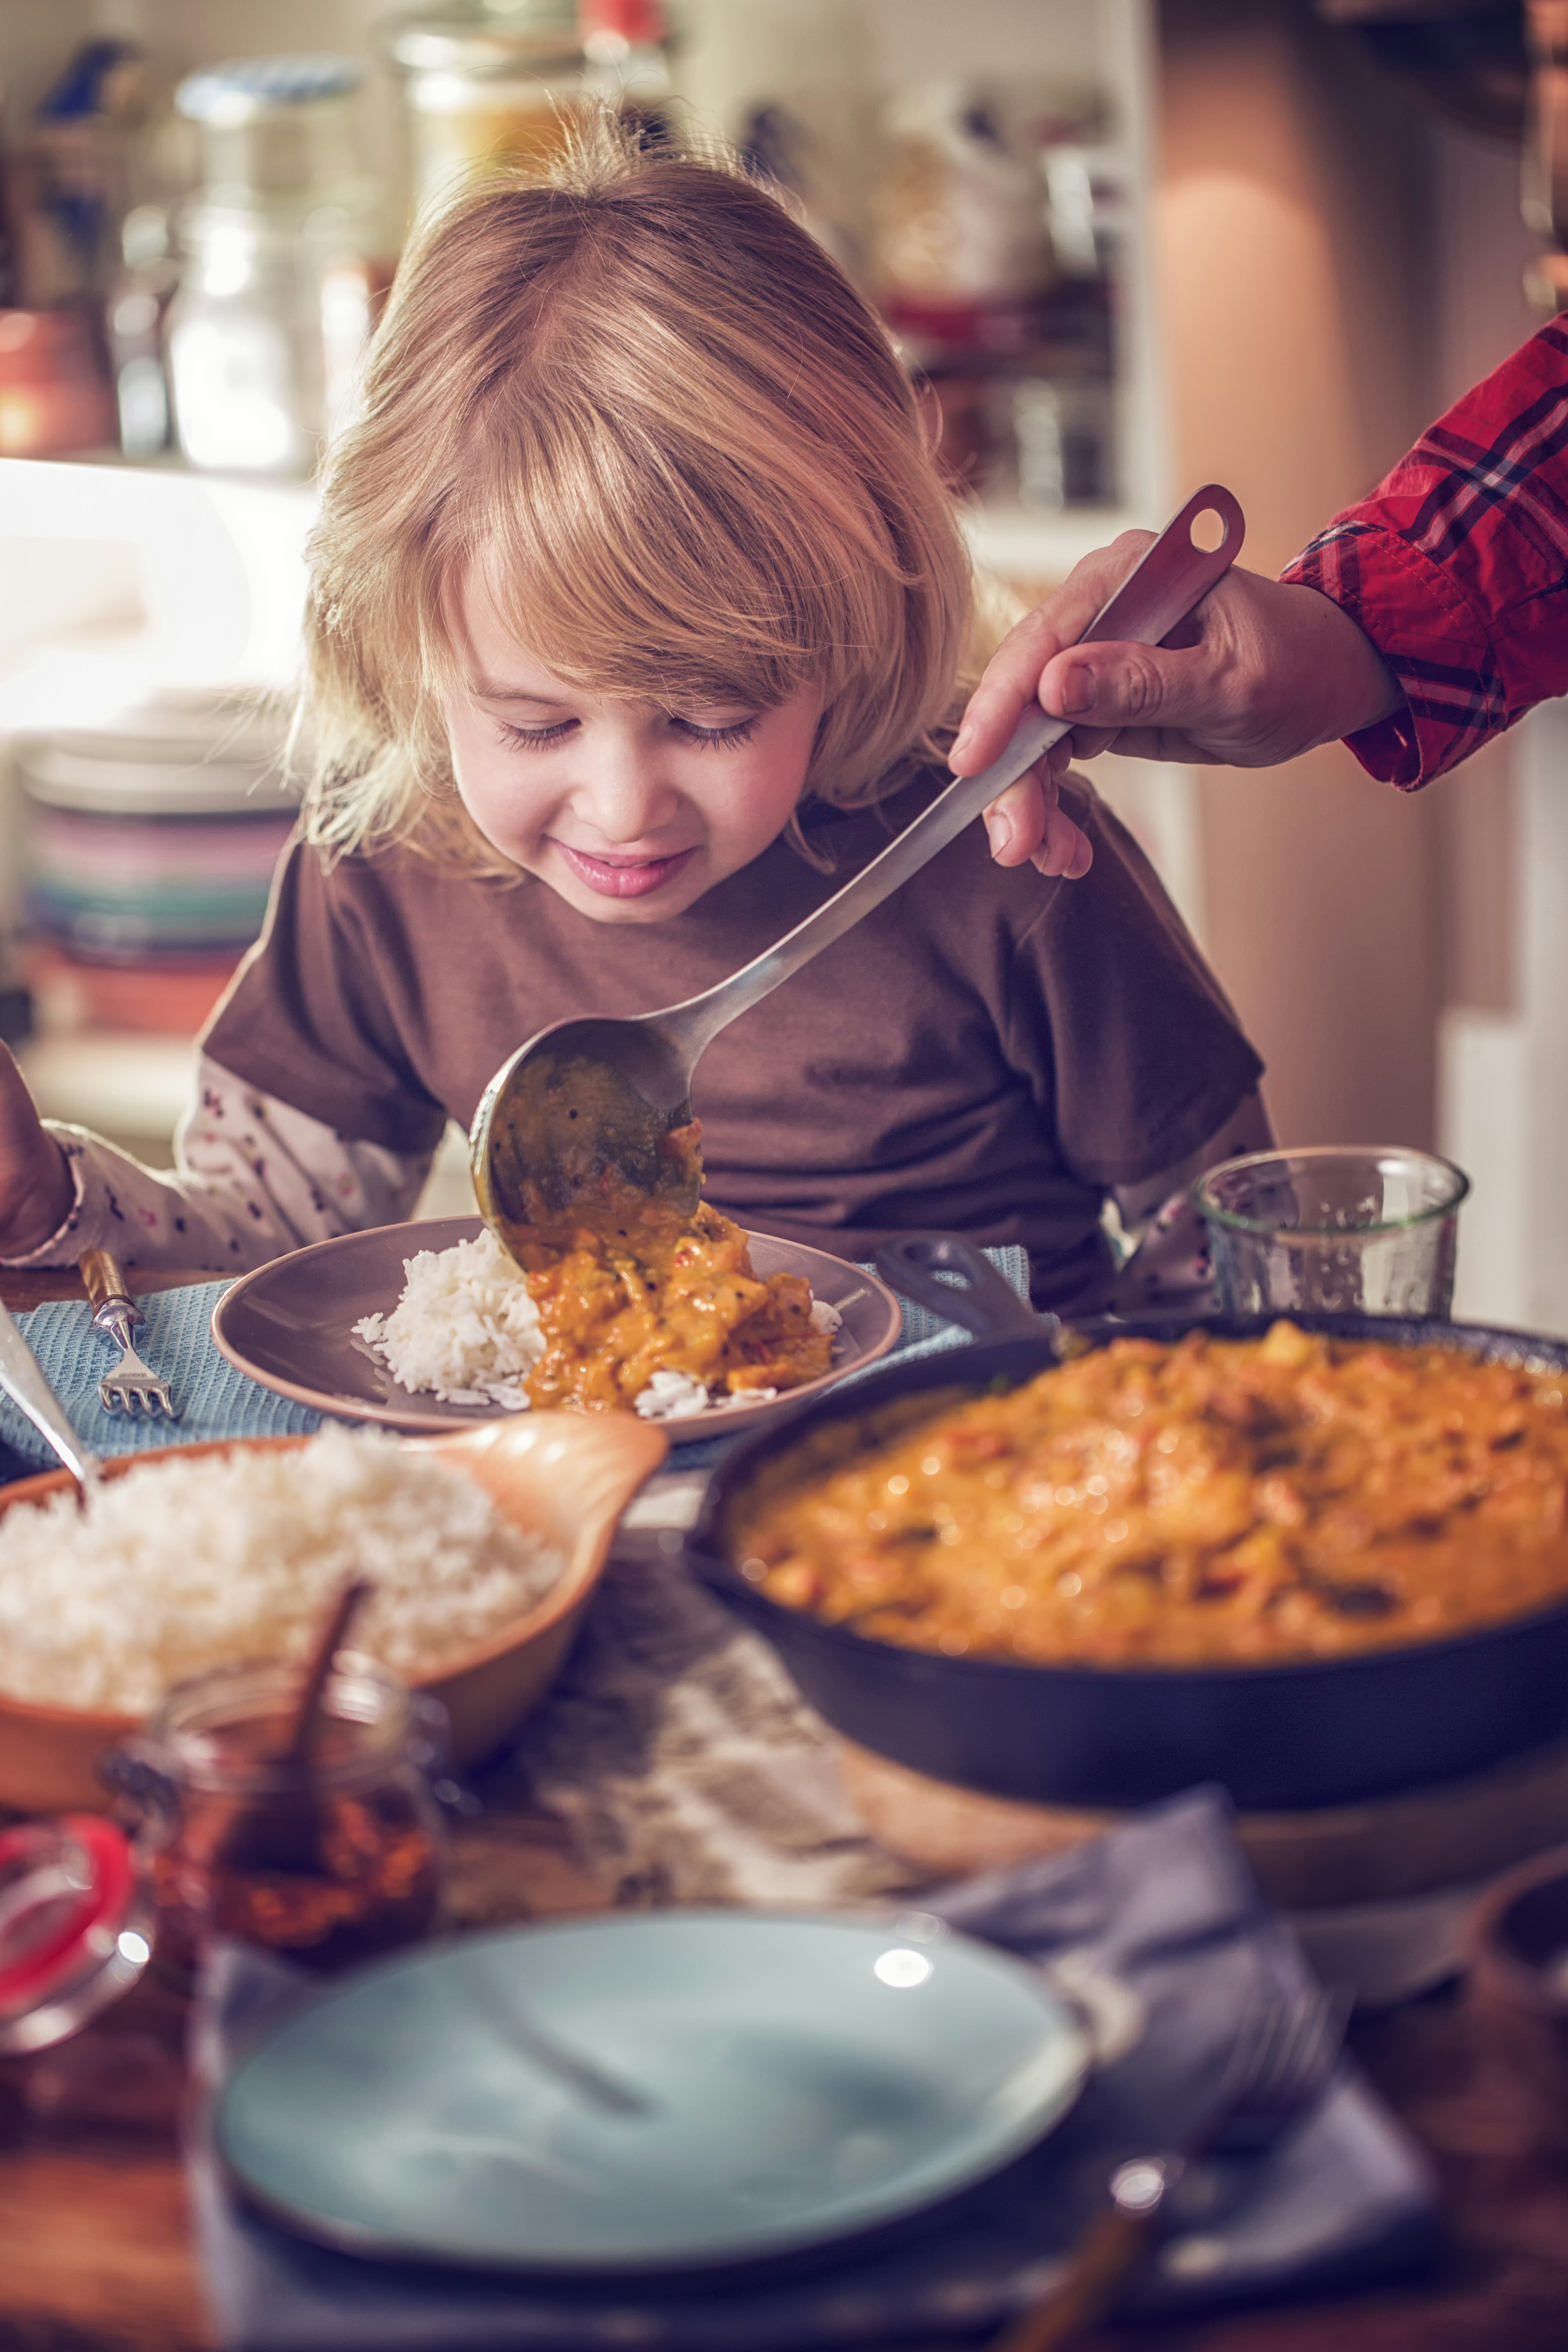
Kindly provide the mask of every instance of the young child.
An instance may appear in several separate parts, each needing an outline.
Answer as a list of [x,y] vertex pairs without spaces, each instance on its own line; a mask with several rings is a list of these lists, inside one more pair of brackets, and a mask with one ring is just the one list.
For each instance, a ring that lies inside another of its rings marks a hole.
[[[368,362],[361,418],[332,452],[314,545],[305,720],[315,766],[299,837],[281,861],[264,933],[205,1029],[199,1087],[166,1176],[78,1129],[39,1122],[13,1066],[0,1073],[0,1259],[58,1265],[100,1244],[131,1262],[239,1271],[306,1243],[406,1216],[448,1118],[468,1126],[486,1081],[518,1044],[563,1016],[654,1010],[720,981],[802,919],[943,789],[973,614],[972,570],[908,380],[879,323],[830,259],[771,195],[721,161],[633,150],[605,123],[547,182],[468,190],[414,240]],[[1027,1248],[1039,1304],[1088,1311],[1110,1301],[1114,1269],[1100,1215],[1110,1192],[1136,1222],[1213,1160],[1267,1141],[1254,1052],[1147,864],[1085,782],[1037,777],[1005,797],[899,894],[712,1044],[695,1077],[710,1198],[743,1224],[862,1259],[891,1231],[931,1226]]]

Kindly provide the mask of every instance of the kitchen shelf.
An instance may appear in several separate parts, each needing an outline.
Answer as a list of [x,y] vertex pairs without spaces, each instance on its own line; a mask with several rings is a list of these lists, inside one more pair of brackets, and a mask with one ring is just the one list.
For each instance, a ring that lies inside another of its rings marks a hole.
[[1096,506],[1043,512],[1015,505],[981,503],[966,510],[963,517],[964,532],[976,561],[1002,580],[1037,588],[1058,585],[1082,558],[1131,528],[1156,528],[1149,517],[1125,509]]
[[88,1127],[155,1165],[170,1165],[173,1130],[187,1105],[196,1058],[191,1039],[141,1033],[104,1031],[37,1038],[19,1049],[18,1059],[41,1115]]
[[[197,474],[184,467],[49,459],[0,459],[0,570],[47,586],[0,598],[0,732],[102,715],[105,692],[118,704],[166,685],[282,687],[294,675],[306,588],[304,549],[315,506],[309,485]],[[51,692],[63,707],[51,715]]]
[[[195,1045],[187,1036],[103,1030],[45,1036],[21,1046],[17,1058],[42,1116],[86,1127],[154,1167],[172,1166],[173,1131],[187,1107],[197,1058]],[[415,1213],[420,1216],[452,1216],[478,1213],[468,1168],[467,1137],[449,1123]]]
[[[0,604],[0,734],[91,719],[164,685],[288,688],[295,676],[306,586],[305,547],[317,506],[309,484],[195,472],[176,463],[134,466],[105,457],[0,461],[0,569],[7,543],[56,544],[48,593],[39,601],[37,555],[14,554],[35,572],[34,592]],[[964,512],[964,530],[978,562],[1004,580],[1035,591],[1058,583],[1081,557],[1146,518],[1123,509],[1083,508],[1046,514],[1006,505],[976,505]]]

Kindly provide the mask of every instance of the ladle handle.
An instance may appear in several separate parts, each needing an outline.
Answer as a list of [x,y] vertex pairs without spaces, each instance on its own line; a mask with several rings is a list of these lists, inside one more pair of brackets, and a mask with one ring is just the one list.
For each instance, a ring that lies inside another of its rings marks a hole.
[[895,1290],[945,1321],[956,1323],[980,1339],[1018,1337],[1052,1338],[1060,1330],[1059,1320],[1054,1315],[1038,1316],[979,1248],[960,1235],[913,1232],[895,1236],[877,1250],[876,1268]]
[[82,1443],[9,1311],[0,1304],[0,1386],[37,1429],[74,1476],[83,1496],[100,1475],[100,1460]]
[[81,1252],[78,1263],[83,1284],[94,1311],[94,1323],[101,1326],[108,1316],[125,1313],[135,1325],[144,1320],[131,1294],[125,1275],[117,1259],[107,1250],[91,1249]]
[[[837,939],[904,884],[1067,733],[1074,722],[1052,718],[1036,704],[1026,712],[1004,752],[985,771],[953,782],[869,864],[784,938],[716,987],[658,1016],[667,1033],[677,1024],[693,1061],[711,1037]],[[1238,500],[1222,486],[1210,483],[1193,494],[1148,548],[1143,557],[1087,627],[1079,642],[1114,641],[1159,645],[1216,583],[1239,553],[1246,530]],[[1200,547],[1192,534],[1195,521],[1208,512],[1218,517],[1223,533],[1214,549]]]

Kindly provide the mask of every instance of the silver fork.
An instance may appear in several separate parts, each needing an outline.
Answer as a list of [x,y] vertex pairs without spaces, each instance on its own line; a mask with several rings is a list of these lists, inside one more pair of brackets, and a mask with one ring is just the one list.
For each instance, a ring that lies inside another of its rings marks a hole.
[[100,1381],[100,1398],[106,1412],[122,1411],[132,1417],[141,1403],[150,1417],[180,1418],[167,1384],[141,1360],[132,1344],[132,1334],[145,1320],[130,1294],[121,1268],[110,1252],[93,1249],[80,1255],[79,1265],[92,1307],[94,1327],[113,1336],[122,1351],[120,1362]]
[[1104,2315],[1143,2257],[1155,2233],[1157,2219],[1178,2181],[1194,2164],[1215,2153],[1261,2153],[1314,2104],[1327,2087],[1337,2062],[1351,2004],[1343,1991],[1314,1989],[1300,2000],[1268,2002],[1244,2016],[1208,2116],[1182,2149],[1134,2157],[1115,2168],[1108,2184],[1111,2205],[1088,2227],[1068,2258],[1067,2268],[1044,2298],[1027,2309],[994,2338],[989,2352],[1058,2352]]

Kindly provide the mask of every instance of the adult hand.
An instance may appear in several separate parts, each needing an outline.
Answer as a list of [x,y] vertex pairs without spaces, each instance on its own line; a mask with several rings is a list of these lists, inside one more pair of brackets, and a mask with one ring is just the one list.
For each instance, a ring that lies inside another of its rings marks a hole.
[[[1058,803],[1058,777],[1066,770],[1070,754],[1066,741],[1006,789],[984,813],[994,860],[1005,868],[1031,862],[1042,875],[1078,879],[1089,870],[1093,846]],[[960,767],[955,745],[951,763],[959,774],[973,772],[984,761]],[[1009,728],[1000,739],[1004,745],[1011,731]]]
[[[956,774],[973,774],[1000,754],[1029,700],[1074,723],[1072,734],[1048,754],[1047,775],[1022,779],[986,813],[999,862],[1015,865],[1030,856],[1047,872],[1073,873],[1071,835],[1087,857],[1088,845],[1054,803],[1053,782],[1073,757],[1087,758],[1105,750],[1186,764],[1270,765],[1370,725],[1402,707],[1403,691],[1362,629],[1339,605],[1312,589],[1279,583],[1234,566],[1164,647],[1078,641],[1083,630],[1151,543],[1151,533],[1130,532],[1080,562],[1063,586],[1016,626],[994,656],[969,704],[950,759]],[[996,849],[997,817],[1007,827],[1006,855]]]
[[69,1170],[60,1145],[43,1126],[20,1070],[9,1051],[0,1045],[0,1258],[22,1257],[46,1241],[63,1221],[70,1206],[72,1189]]

